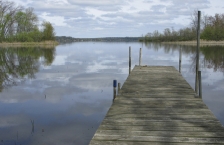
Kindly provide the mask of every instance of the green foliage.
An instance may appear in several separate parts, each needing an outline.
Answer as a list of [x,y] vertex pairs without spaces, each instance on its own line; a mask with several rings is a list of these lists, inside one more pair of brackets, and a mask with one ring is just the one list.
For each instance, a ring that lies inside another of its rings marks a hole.
[[171,41],[187,41],[196,39],[196,30],[192,28],[187,28],[181,29],[177,31],[176,31],[173,29],[166,28],[163,33],[159,33],[156,29],[153,33],[148,33],[145,37],[140,39],[140,41],[147,41],[154,42]]
[[[194,16],[191,23],[192,25],[192,27],[183,28],[176,31],[173,29],[166,28],[163,32],[164,33],[159,33],[157,30],[152,33],[148,33],[145,37],[140,39],[140,41],[151,41],[155,42],[168,41],[187,41],[196,40],[197,14],[198,13],[194,13]],[[213,40],[217,41],[224,40],[224,14],[217,14],[214,16],[204,16],[202,20],[203,26],[201,30],[201,39],[208,40]]]
[[202,30],[201,38],[207,40],[216,40],[214,41],[224,40],[224,14],[216,14],[214,17],[210,16],[211,17],[207,17],[207,23],[203,31]]
[[211,26],[207,26],[203,31],[201,34],[201,39],[208,40],[212,40],[212,38],[214,34],[213,35],[214,32],[212,27]]
[[28,8],[23,11],[18,11],[15,16],[15,20],[17,25],[16,31],[17,33],[24,32],[30,32],[36,29],[37,25],[38,19],[36,15],[36,14],[33,13],[33,8]]
[[43,36],[42,32],[41,32],[38,30],[33,30],[35,31],[27,32],[21,32],[16,34],[9,37],[6,37],[8,38],[4,40],[7,42],[39,42],[43,40]]
[[37,42],[49,40],[55,40],[55,34],[54,29],[50,22],[43,22],[42,27],[43,25],[43,31],[38,30],[38,20],[37,15],[33,12],[33,8],[30,8],[24,9],[21,7],[16,7],[14,3],[13,2],[5,1],[0,1],[0,42],[4,41],[9,42]]
[[43,39],[46,40],[55,40],[55,34],[54,29],[50,22],[46,22],[44,21],[42,25],[43,27]]

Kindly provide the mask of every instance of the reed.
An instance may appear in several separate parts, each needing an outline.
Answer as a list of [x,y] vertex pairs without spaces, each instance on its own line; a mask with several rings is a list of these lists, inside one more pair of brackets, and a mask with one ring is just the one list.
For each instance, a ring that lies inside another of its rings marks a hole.
[[[200,46],[208,46],[223,45],[224,47],[224,41],[212,41],[200,40]],[[197,45],[197,41],[196,40],[194,41],[180,41],[166,42],[161,42],[164,44],[176,44],[185,45],[189,45],[196,46]]]
[[51,48],[57,46],[59,43],[56,41],[43,41],[41,42],[14,42],[8,43],[10,42],[4,42],[0,43],[0,48],[17,47],[15,48],[20,47],[38,47]]

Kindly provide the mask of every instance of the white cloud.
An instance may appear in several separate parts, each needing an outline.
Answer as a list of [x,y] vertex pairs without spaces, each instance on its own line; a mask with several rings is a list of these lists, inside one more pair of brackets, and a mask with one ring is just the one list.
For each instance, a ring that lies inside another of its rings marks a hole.
[[104,28],[99,27],[95,27],[94,30],[103,30]]
[[69,4],[67,0],[47,0],[46,3],[48,4],[52,4],[52,3],[56,5],[62,5],[62,6],[66,4]]
[[25,6],[33,2],[32,0],[14,0],[15,3],[19,5]]
[[45,20],[50,22],[56,26],[68,26],[67,22],[66,24],[65,21],[64,17],[60,16],[50,16],[49,13],[43,12],[45,13],[42,13],[39,17],[43,18]]
[[86,13],[86,14],[91,15],[95,16],[94,17],[95,20],[97,17],[102,17],[100,16],[110,13],[108,12],[102,11],[95,8],[91,8],[87,7],[86,9],[85,7]]
[[[190,17],[194,10],[201,10],[205,14],[213,15],[216,13],[223,13],[223,6],[224,2],[221,0],[194,0],[196,1],[188,0],[183,1],[177,0],[105,0],[100,0],[96,1],[88,0],[48,0],[28,1],[15,0],[14,2],[18,4],[22,5],[26,7],[34,7],[36,12],[40,18],[49,21],[54,24],[56,30],[56,34],[60,36],[64,35],[76,37],[89,37],[124,36],[139,36],[143,33],[145,34],[153,31],[157,29],[162,32],[166,28],[172,26],[179,28],[188,26],[190,23]],[[102,30],[98,32],[100,33],[95,33],[96,30]]]
[[112,5],[116,5],[122,3],[120,0],[112,0],[114,1],[108,0],[99,0],[95,1],[91,0],[69,0],[67,1],[71,4],[82,5],[86,5],[99,6]]

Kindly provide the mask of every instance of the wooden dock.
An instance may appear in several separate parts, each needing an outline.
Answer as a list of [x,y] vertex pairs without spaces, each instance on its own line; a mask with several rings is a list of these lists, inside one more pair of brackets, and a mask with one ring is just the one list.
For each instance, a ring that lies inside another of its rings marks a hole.
[[181,75],[174,67],[166,66],[168,67],[158,66],[135,66],[131,73],[123,85],[119,93],[100,126],[91,140],[90,145],[187,145],[210,144],[208,145],[217,144],[224,144],[224,128],[221,124],[203,102],[201,98],[197,98],[194,91],[191,87]]

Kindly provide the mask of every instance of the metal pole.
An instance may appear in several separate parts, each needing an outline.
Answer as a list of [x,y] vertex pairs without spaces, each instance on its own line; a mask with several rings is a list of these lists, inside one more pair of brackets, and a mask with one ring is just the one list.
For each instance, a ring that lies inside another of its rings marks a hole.
[[129,75],[131,72],[131,47],[129,47]]
[[202,85],[201,82],[202,84],[201,75],[201,71],[198,71],[199,85],[199,97],[202,98]]
[[200,41],[200,23],[201,15],[201,11],[198,11],[198,19],[197,34],[197,46],[196,61],[196,71],[195,86],[195,91],[197,95],[198,93],[198,78],[199,64],[199,55]]
[[139,55],[139,66],[141,66],[141,60],[142,48],[140,48]]

